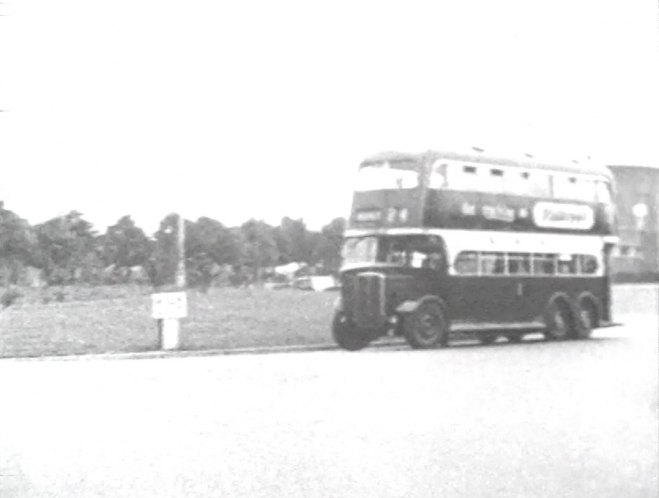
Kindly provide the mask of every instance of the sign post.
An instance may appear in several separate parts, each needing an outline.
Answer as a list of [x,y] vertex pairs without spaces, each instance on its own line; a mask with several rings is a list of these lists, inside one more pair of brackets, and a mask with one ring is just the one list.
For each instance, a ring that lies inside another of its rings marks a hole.
[[179,348],[180,344],[180,333],[179,319],[187,316],[187,296],[185,292],[165,292],[152,294],[152,315],[154,319],[161,320],[162,325],[160,332],[161,349],[166,350],[174,350]]
[[185,248],[185,221],[182,215],[178,213],[177,222],[177,259],[176,282],[176,286],[181,290],[185,289],[186,285]]
[[180,348],[180,325],[179,320],[187,316],[186,272],[185,263],[185,219],[179,212],[177,216],[177,265],[175,277],[176,292],[164,292],[152,294],[152,317],[158,321],[161,350],[174,350]]

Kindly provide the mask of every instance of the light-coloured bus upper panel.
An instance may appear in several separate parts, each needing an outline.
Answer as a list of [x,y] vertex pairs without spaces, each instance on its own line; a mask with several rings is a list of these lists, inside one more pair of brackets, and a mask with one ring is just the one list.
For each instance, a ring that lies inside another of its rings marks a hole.
[[382,152],[365,158],[361,166],[385,161],[396,162],[422,162],[430,165],[438,159],[471,163],[525,168],[535,170],[557,171],[580,175],[593,175],[612,180],[612,172],[603,165],[591,162],[569,163],[549,163],[527,159],[517,159],[503,158],[481,154],[460,153],[447,151],[436,151],[432,150],[424,153],[416,154],[393,151]]
[[601,252],[606,244],[612,242],[612,238],[598,235],[570,234],[543,234],[519,232],[507,232],[484,230],[439,229],[425,228],[391,228],[370,230],[358,229],[349,229],[344,234],[345,238],[377,235],[381,236],[432,235],[440,236],[444,240],[448,253],[455,254],[466,250],[524,252],[553,253],[580,253],[595,254]]

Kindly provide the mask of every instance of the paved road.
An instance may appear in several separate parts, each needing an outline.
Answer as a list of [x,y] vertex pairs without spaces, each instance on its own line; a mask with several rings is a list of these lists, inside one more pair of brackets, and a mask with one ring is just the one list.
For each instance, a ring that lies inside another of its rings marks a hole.
[[658,496],[657,319],[638,315],[626,327],[597,332],[591,341],[563,343],[527,342],[519,345],[465,346],[415,353],[404,348],[372,349],[354,354],[338,351],[288,354],[171,358],[143,360],[0,360],[0,497],[195,497],[199,496],[370,497],[645,497]]

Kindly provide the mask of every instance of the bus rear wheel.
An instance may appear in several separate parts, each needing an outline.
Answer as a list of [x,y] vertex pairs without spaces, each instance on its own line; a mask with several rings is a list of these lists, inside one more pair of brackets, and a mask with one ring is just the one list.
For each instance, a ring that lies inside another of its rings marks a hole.
[[574,325],[568,305],[562,301],[556,300],[549,305],[546,314],[546,329],[544,333],[546,339],[556,341],[569,339],[574,337]]
[[335,313],[332,324],[332,332],[334,340],[340,348],[350,351],[356,351],[365,348],[370,342],[370,335],[365,331],[353,326],[348,319],[348,318],[341,310]]
[[425,300],[420,303],[416,310],[408,314],[403,317],[403,333],[406,340],[411,347],[417,349],[427,349],[439,346],[445,347],[448,343],[448,339],[449,325],[442,306],[437,300]]
[[579,309],[579,328],[577,336],[580,339],[586,339],[590,338],[593,329],[599,325],[599,315],[595,305],[590,299],[585,299],[580,302]]

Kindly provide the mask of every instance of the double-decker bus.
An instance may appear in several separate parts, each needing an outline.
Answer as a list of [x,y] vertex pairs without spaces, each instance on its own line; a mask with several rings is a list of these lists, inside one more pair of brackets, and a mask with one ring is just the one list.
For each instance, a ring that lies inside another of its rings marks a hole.
[[591,164],[547,164],[534,161],[497,158],[478,153],[465,154],[431,151],[422,154],[382,153],[365,159],[359,167],[351,211],[342,247],[341,296],[336,305],[332,328],[336,344],[347,350],[359,350],[383,335],[402,335],[413,349],[446,346],[452,334],[472,332],[483,343],[490,343],[502,336],[515,343],[531,332],[541,332],[550,340],[588,338],[592,329],[611,323],[611,312],[608,255],[615,241],[612,175],[605,167]]

